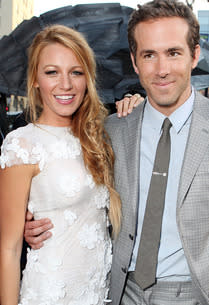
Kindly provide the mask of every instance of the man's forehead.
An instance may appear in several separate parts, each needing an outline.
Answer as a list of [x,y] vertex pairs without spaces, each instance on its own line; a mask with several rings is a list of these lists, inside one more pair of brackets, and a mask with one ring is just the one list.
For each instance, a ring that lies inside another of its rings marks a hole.
[[157,48],[164,49],[176,48],[180,48],[185,47],[185,43],[187,44],[188,25],[182,18],[174,17],[168,17],[170,18],[165,18],[153,20],[144,21],[140,23],[136,26],[134,35],[137,43],[137,47],[141,47],[144,49],[148,49],[153,50]]
[[161,33],[164,29],[165,32],[169,31],[176,32],[177,30],[185,31],[187,32],[189,28],[188,23],[183,18],[179,17],[164,17],[160,18],[157,18],[149,19],[145,21],[140,22],[136,25],[135,30],[135,35],[140,32],[141,35],[146,34],[153,31],[153,29],[157,32]]

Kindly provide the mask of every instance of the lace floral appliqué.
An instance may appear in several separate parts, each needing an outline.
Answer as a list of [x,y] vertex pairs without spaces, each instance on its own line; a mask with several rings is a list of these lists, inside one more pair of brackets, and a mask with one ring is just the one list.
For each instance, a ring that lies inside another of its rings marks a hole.
[[98,189],[98,191],[94,197],[94,199],[92,203],[96,205],[98,209],[105,208],[105,207],[109,208],[109,194],[108,189],[104,186],[99,186]]
[[77,217],[77,215],[70,210],[68,209],[69,210],[65,210],[64,213],[64,218],[69,226],[70,226],[76,221]]
[[88,186],[92,189],[95,187],[95,183],[93,179],[92,175],[88,174],[86,176],[87,180],[86,178],[86,185]]
[[100,224],[96,223],[92,224],[94,225],[88,226],[86,223],[83,227],[79,234],[79,236],[80,242],[83,247],[87,247],[89,249],[93,249],[98,242],[104,239],[104,238],[101,232],[101,228]]
[[63,175],[60,179],[58,183],[60,191],[66,196],[69,197],[74,197],[80,190],[80,181],[78,177],[74,176],[71,176],[70,174],[68,175]]
[[23,165],[24,164],[28,164],[29,162],[29,155],[28,151],[20,146],[20,143],[18,138],[15,138],[11,139],[10,143],[8,143],[2,146],[2,151],[0,159],[2,169],[3,167],[4,169],[7,163],[10,165],[10,162],[14,161],[14,165],[15,163],[15,159],[18,160],[18,159],[22,160]]

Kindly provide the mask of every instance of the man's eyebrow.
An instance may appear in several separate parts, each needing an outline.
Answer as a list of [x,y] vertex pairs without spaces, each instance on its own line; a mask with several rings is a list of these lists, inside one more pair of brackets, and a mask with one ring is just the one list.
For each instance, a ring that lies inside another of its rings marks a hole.
[[140,55],[148,54],[152,53],[150,54],[156,53],[156,51],[151,49],[144,49],[140,51]]
[[[142,56],[146,54],[153,54],[157,53],[157,51],[152,49],[144,49],[140,51],[139,55]],[[166,50],[164,51],[166,52],[170,53],[168,52],[183,51],[184,49],[184,48],[180,46],[176,46],[169,48]]]
[[181,51],[185,50],[183,48],[179,46],[174,46],[176,47],[168,48],[167,52]]

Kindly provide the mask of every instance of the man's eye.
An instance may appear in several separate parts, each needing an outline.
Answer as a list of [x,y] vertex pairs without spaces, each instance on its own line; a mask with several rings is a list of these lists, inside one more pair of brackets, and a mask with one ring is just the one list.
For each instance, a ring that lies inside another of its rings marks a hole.
[[171,51],[169,55],[172,57],[176,57],[180,54],[178,52],[174,51],[172,53]]
[[150,59],[154,58],[154,55],[152,54],[145,54],[144,57],[146,59]]

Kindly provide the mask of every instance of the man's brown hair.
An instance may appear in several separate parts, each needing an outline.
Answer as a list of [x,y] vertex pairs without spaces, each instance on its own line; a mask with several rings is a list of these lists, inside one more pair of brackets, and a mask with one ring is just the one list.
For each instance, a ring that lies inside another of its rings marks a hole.
[[138,5],[138,9],[134,10],[130,18],[128,26],[128,39],[129,43],[130,51],[136,59],[137,43],[135,37],[135,29],[138,24],[145,21],[164,18],[169,17],[179,17],[185,20],[188,25],[187,41],[190,51],[192,57],[194,57],[194,53],[196,45],[198,45],[200,37],[199,32],[199,24],[193,12],[188,6],[183,3],[176,0],[155,0],[142,5]]

